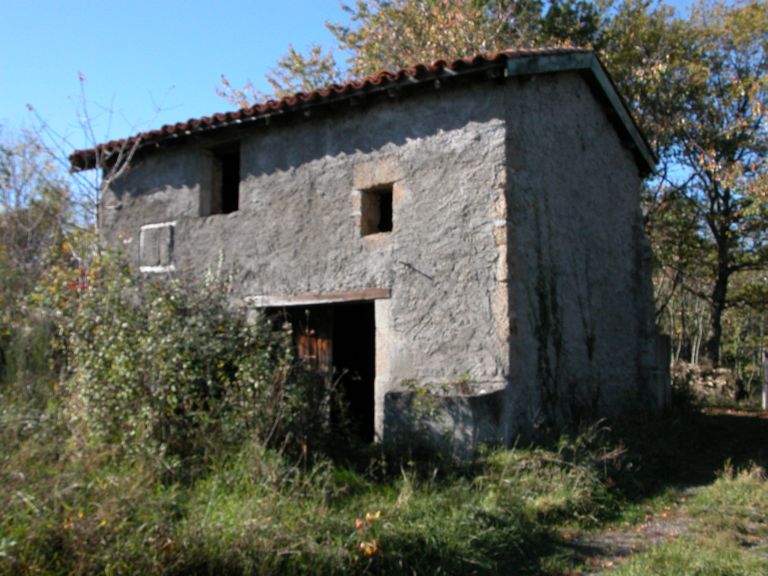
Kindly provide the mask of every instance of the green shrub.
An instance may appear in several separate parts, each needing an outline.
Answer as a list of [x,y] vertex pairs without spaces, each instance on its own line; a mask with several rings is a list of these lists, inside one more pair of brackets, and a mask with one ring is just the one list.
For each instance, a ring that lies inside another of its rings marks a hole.
[[262,317],[247,319],[245,310],[230,305],[226,280],[218,278],[196,287],[168,279],[155,283],[136,277],[119,257],[106,251],[93,255],[88,269],[52,268],[45,285],[37,292],[37,303],[55,319],[55,355],[61,365],[68,422],[78,445],[118,445],[127,454],[151,454],[162,466],[174,468],[183,461],[186,472],[194,471],[196,463],[205,462],[250,437],[304,456],[331,443],[330,408],[333,387],[294,359],[289,328],[275,329]]
[[50,369],[51,323],[45,319],[19,317],[8,327],[0,338],[0,391],[5,397],[33,405],[38,409],[44,408],[49,396],[49,390],[54,384],[56,378]]

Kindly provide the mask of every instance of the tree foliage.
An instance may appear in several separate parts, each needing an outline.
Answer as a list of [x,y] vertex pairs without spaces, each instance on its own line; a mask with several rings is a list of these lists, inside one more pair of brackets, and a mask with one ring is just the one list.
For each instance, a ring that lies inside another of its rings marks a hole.
[[660,155],[659,176],[648,183],[648,223],[660,269],[657,291],[660,295],[660,312],[670,313],[668,306],[674,296],[682,306],[684,290],[705,303],[708,320],[706,355],[715,364],[720,363],[724,313],[735,301],[729,287],[737,274],[765,268],[768,261],[768,213],[765,205],[767,133],[765,110],[768,99],[768,3],[756,1],[727,5],[717,2],[696,4],[688,20],[677,19],[669,8],[662,5],[654,8],[642,0],[624,3],[614,17],[604,39],[604,58]]
[[353,6],[344,5],[344,9],[350,14],[351,26],[333,24],[328,25],[341,47],[352,54],[349,71],[356,76],[405,67],[420,62],[457,58],[482,51],[494,51],[510,45],[523,46],[533,45],[537,39],[536,30],[541,3],[537,0],[521,0],[513,2],[502,0],[427,0],[415,2],[411,0],[357,0]]
[[[266,76],[268,82],[273,90],[269,97],[273,98],[280,98],[300,92],[309,92],[318,87],[342,82],[344,77],[339,68],[332,49],[325,50],[319,45],[311,45],[306,55],[296,50],[293,46],[289,47],[288,52],[279,59],[275,67]],[[253,83],[249,81],[242,88],[234,87],[223,74],[221,80],[221,86],[217,88],[217,93],[234,105],[244,108],[249,106],[254,102],[267,98],[268,96],[254,87]]]
[[0,381],[4,380],[18,359],[13,351],[18,348],[16,338],[18,331],[17,321],[26,297],[32,290],[50,262],[51,252],[61,240],[69,212],[69,191],[50,154],[37,137],[29,131],[15,135],[5,135],[0,143]]

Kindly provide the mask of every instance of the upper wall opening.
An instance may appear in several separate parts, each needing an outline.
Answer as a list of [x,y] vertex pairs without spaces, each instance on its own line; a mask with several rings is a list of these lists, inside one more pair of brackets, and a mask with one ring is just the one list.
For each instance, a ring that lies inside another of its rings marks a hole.
[[364,236],[372,234],[390,232],[393,230],[393,187],[392,183],[361,191],[361,235]]
[[208,185],[202,190],[203,198],[201,198],[201,216],[232,213],[239,209],[239,192],[241,176],[240,171],[240,142],[231,144],[213,149],[207,156],[210,163],[210,175]]

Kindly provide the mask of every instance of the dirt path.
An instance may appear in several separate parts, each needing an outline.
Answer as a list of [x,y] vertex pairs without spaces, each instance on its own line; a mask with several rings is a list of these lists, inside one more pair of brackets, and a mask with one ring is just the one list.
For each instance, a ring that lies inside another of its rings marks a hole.
[[[689,513],[688,502],[714,482],[726,465],[741,468],[757,463],[768,469],[768,446],[764,440],[768,435],[768,413],[725,408],[708,408],[697,415],[686,431],[685,444],[677,447],[673,453],[676,460],[662,470],[671,473],[667,486],[686,485],[690,487],[677,490],[664,508],[658,509],[658,505],[638,524],[623,523],[600,531],[588,532],[575,531],[562,536],[582,560],[581,572],[571,572],[575,576],[592,576],[607,573],[633,555],[693,532],[695,520]],[[742,547],[762,556],[768,557],[768,519],[759,518],[745,523],[737,538]]]
[[642,524],[632,525],[627,523],[594,533],[578,533],[570,535],[571,546],[584,558],[586,571],[576,573],[582,576],[593,576],[602,574],[620,564],[632,555],[685,534],[690,530],[693,520],[688,514],[686,503],[698,488],[693,487],[681,490],[674,503],[655,513],[646,515]]

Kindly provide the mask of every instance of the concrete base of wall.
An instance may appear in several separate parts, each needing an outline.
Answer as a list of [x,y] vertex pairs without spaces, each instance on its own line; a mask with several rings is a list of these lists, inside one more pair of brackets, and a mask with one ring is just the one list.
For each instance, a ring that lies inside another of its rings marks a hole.
[[502,422],[504,391],[500,390],[480,395],[438,395],[420,390],[387,392],[385,396],[384,411],[385,446],[395,448],[401,453],[414,452],[440,452],[445,456],[457,458],[468,458],[482,444],[499,445],[503,443]]

